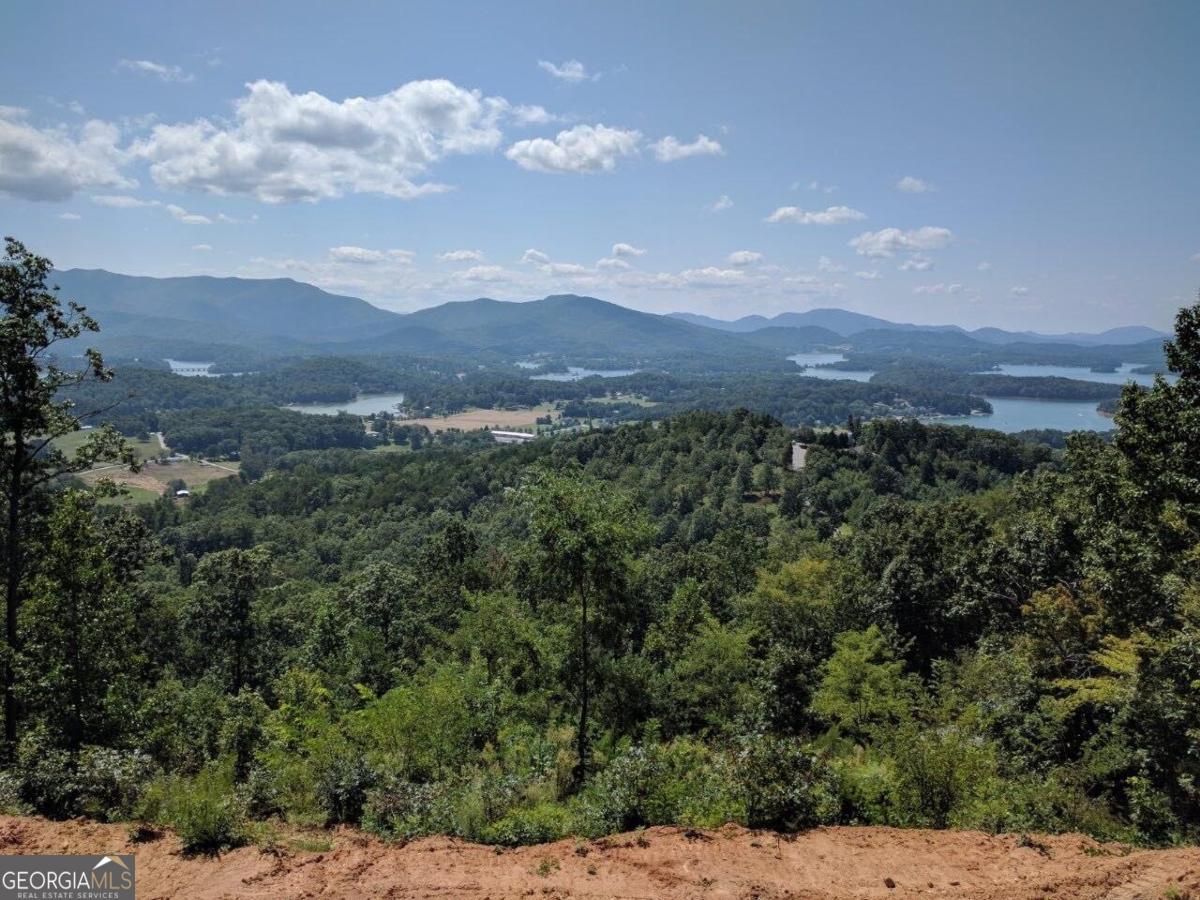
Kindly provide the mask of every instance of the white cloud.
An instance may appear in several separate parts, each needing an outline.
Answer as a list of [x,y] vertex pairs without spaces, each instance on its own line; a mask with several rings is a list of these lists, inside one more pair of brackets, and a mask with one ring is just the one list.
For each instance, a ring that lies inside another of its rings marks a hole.
[[479,262],[484,259],[484,253],[479,250],[460,249],[460,250],[447,251],[438,255],[437,259],[442,262],[457,262],[472,261]]
[[1026,297],[1030,295],[1031,291],[1029,287],[1025,286],[1013,286],[1010,290],[1011,294],[1016,297]]
[[936,294],[955,295],[963,292],[966,288],[963,284],[955,282],[956,283],[939,283],[914,287],[913,292],[915,294],[933,295]]
[[898,267],[902,271],[927,271],[934,268],[934,263],[932,259],[924,254],[920,253],[916,253]]
[[1190,260],[1194,262],[1200,262],[1200,252],[1197,252],[1190,257]]
[[525,251],[521,258],[520,262],[525,263],[543,264],[550,262],[550,257],[542,251],[532,248]]
[[179,206],[174,204],[169,204],[164,207],[176,220],[185,224],[198,225],[211,225],[213,220],[208,217],[200,214],[191,213]]
[[58,218],[67,221],[77,221],[81,219],[81,215],[71,212],[63,212],[58,215]]
[[892,257],[896,252],[932,250],[944,248],[953,240],[954,236],[950,230],[942,227],[924,226],[917,229],[905,231],[897,228],[887,228],[873,232],[864,232],[847,244],[861,255],[872,257]]
[[866,215],[860,211],[846,206],[832,206],[822,211],[806,211],[794,206],[778,207],[765,221],[775,224],[784,223],[827,225],[841,224],[866,219]]
[[642,140],[641,132],[611,127],[600,125],[581,125],[559,132],[554,139],[540,138],[516,142],[505,152],[508,158],[527,170],[551,173],[592,173],[613,171],[619,158],[637,154]]
[[165,82],[190,82],[194,80],[194,76],[186,72],[180,67],[176,65],[168,65],[148,60],[141,60],[121,59],[118,63],[119,67],[133,71],[139,74],[154,76]]
[[406,199],[450,189],[442,183],[415,181],[444,156],[493,151],[503,138],[497,122],[508,109],[507,101],[462,88],[446,80],[412,81],[382,96],[349,98],[339,103],[315,92],[294,95],[284,83],[261,80],[248,84],[248,93],[236,102],[233,123],[201,119],[189,123],[155,126],[149,137],[135,144],[135,152],[150,163],[151,176],[161,187],[224,194],[249,194],[264,202],[311,201],[342,196],[345,192],[381,194]]
[[720,143],[701,134],[692,143],[686,144],[681,143],[673,136],[667,136],[652,144],[651,148],[659,162],[671,162],[697,155],[723,155],[724,151]]
[[618,258],[625,257],[639,257],[645,255],[647,251],[643,248],[639,248],[628,243],[620,242],[613,245],[611,249],[611,255]]
[[158,206],[158,201],[146,200],[126,195],[92,195],[90,199],[97,205],[113,208],[136,208]]
[[837,294],[845,290],[845,286],[839,282],[827,282],[815,276],[809,275],[796,275],[783,277],[780,287],[784,290],[790,292],[816,296]]
[[596,265],[597,269],[626,270],[632,268],[626,260],[614,257],[605,257],[597,261]]
[[329,253],[330,259],[336,262],[367,265],[371,265],[389,262],[397,262],[401,264],[407,264],[411,262],[413,255],[412,251],[396,249],[384,251],[349,245],[345,245],[330,248]]
[[492,265],[481,265],[472,267],[458,274],[458,277],[465,281],[490,283],[501,282],[510,282],[518,279],[519,275],[500,266]]
[[194,251],[203,252],[207,252],[212,251],[213,247],[211,245],[204,243],[200,243],[192,245],[191,249]]
[[977,270],[981,272],[986,272],[991,271],[992,267],[991,263],[987,261],[981,261],[977,266]]
[[686,286],[723,288],[724,287],[739,286],[745,283],[748,275],[740,269],[724,269],[712,266],[702,268],[683,270],[678,276],[681,283]]
[[41,130],[25,121],[26,111],[18,107],[0,106],[0,193],[34,201],[59,201],[67,199],[80,189],[91,187],[132,188],[137,183],[120,173],[127,154],[117,146],[121,134],[115,125],[92,119],[79,128],[69,129],[63,126]]
[[757,251],[745,250],[739,250],[729,254],[727,260],[731,265],[739,267],[749,266],[760,262],[763,258],[763,254]]
[[728,195],[723,194],[709,207],[710,211],[716,213],[721,212],[730,208],[735,204]]
[[558,276],[565,275],[578,275],[587,274],[591,272],[589,268],[583,265],[576,263],[565,263],[552,262],[541,265],[540,270],[546,274]]
[[907,193],[923,193],[935,191],[936,187],[932,184],[922,179],[910,175],[902,177],[895,185],[897,190]]
[[558,117],[550,113],[539,105],[518,105],[512,109],[510,115],[519,125],[547,124],[558,120]]
[[818,261],[818,269],[823,272],[832,273],[846,272],[846,267],[838,263],[828,256],[821,256]]
[[[808,183],[807,188],[812,191],[816,191],[828,194],[836,191],[837,187],[834,185],[821,183],[817,180],[813,180]],[[801,186],[797,181],[792,187],[796,189]]]
[[876,270],[863,270],[855,272],[856,277],[863,280],[878,280],[882,278],[881,274]]
[[596,80],[600,77],[599,73],[589,75],[584,64],[577,60],[571,59],[558,65],[545,60],[538,60],[538,66],[556,79],[569,83],[577,83],[589,80]]

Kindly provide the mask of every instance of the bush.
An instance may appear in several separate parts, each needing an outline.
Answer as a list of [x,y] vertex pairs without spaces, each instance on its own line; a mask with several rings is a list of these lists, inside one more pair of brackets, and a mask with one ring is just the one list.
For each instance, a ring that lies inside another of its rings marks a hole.
[[836,821],[840,806],[835,773],[824,757],[813,752],[798,740],[759,735],[745,739],[737,756],[735,770],[739,789],[744,799],[746,824],[752,828],[768,828],[789,832]]
[[178,835],[186,853],[213,853],[243,845],[247,839],[245,804],[240,800],[235,791],[232,762],[209,765],[193,778],[169,777],[155,782],[147,792],[139,808],[139,818],[152,823],[169,825]]

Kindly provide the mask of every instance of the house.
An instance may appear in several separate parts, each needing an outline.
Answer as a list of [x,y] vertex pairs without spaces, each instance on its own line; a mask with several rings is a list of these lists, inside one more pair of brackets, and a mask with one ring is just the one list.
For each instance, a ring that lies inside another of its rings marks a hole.
[[490,432],[495,442],[503,444],[522,443],[534,440],[537,436],[531,433],[511,431],[491,430]]

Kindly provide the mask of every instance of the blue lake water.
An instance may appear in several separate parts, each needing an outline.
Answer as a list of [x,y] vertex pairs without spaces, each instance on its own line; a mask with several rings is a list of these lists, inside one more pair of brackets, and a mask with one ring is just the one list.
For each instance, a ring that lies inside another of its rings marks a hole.
[[866,370],[845,370],[826,368],[829,364],[843,361],[847,358],[841,353],[829,353],[809,352],[793,354],[787,358],[802,368],[801,375],[805,377],[811,377],[827,380],[848,380],[866,382],[876,373]]
[[620,377],[634,374],[639,370],[595,370],[572,366],[567,366],[567,372],[559,372],[547,373],[531,376],[532,380],[569,381],[577,381],[587,377],[595,376],[604,377]]
[[1008,433],[1032,429],[1042,429],[1106,431],[1115,427],[1112,419],[1097,412],[1095,401],[1062,401],[1028,398],[1003,398],[987,397],[994,410],[992,415],[948,417],[929,420],[939,424],[966,425],[997,430]]
[[[1154,382],[1154,375],[1133,373],[1131,369],[1138,368],[1140,364],[1130,363],[1123,363],[1115,373],[1094,372],[1085,367],[1078,367],[1047,365],[1004,364],[982,374],[1002,374],[1020,377],[1053,376],[1093,382],[1121,384],[1131,381],[1146,387],[1152,386]],[[1174,383],[1178,377],[1171,372],[1165,375],[1167,382]]]
[[333,415],[343,412],[364,416],[382,412],[395,412],[397,406],[404,402],[404,393],[390,393],[387,394],[361,395],[353,400],[329,404],[320,403],[306,404],[291,404],[285,408],[309,414]]

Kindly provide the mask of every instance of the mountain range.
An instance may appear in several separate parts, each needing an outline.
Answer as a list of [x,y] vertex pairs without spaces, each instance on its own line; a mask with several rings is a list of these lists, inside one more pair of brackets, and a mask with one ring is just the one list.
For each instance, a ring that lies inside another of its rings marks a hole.
[[1139,325],[1093,334],[1052,335],[987,328],[969,331],[957,326],[924,326],[894,322],[841,309],[821,309],[725,321],[688,313],[655,316],[592,297],[557,295],[526,302],[506,302],[485,298],[447,303],[405,314],[384,310],[358,298],[334,294],[291,279],[252,279],[199,276],[156,278],[116,274],[102,270],[71,269],[54,273],[63,296],[83,303],[102,326],[99,345],[118,354],[198,359],[299,354],[372,354],[467,355],[486,352],[511,358],[532,354],[569,358],[576,361],[623,358],[629,362],[686,358],[701,366],[718,359],[728,369],[733,361],[778,360],[789,352],[854,345],[879,349],[911,342],[914,351],[949,344],[986,351],[988,346],[1046,344],[1092,347],[1160,342],[1163,333]]
[[671,317],[706,327],[737,333],[755,332],[768,327],[821,327],[846,337],[870,330],[945,332],[958,332],[987,343],[1067,343],[1087,346],[1132,344],[1167,338],[1167,334],[1146,326],[1124,326],[1097,333],[1075,332],[1055,334],[1046,334],[1029,331],[1014,332],[992,327],[969,330],[953,325],[919,325],[895,322],[872,316],[835,308],[822,308],[801,312],[785,312],[770,318],[754,314],[734,320],[722,320],[688,312],[671,313]]

